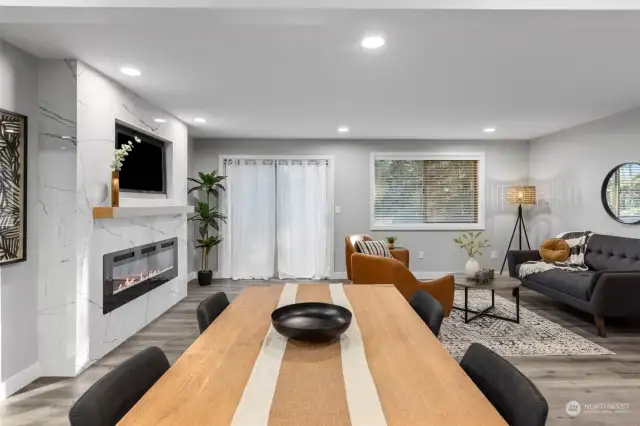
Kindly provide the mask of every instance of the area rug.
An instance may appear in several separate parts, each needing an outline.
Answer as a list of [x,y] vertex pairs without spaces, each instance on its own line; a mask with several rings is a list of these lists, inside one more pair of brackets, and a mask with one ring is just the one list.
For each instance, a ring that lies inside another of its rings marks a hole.
[[[463,356],[470,344],[475,342],[480,343],[503,356],[539,356],[562,355],[610,355],[614,353],[603,347],[582,337],[563,327],[523,307],[520,303],[520,324],[487,317],[482,317],[465,324],[463,311],[453,310],[451,316],[444,320],[441,329],[441,342],[453,356],[459,357]],[[469,306],[474,310],[479,310],[491,305],[491,291],[469,291]],[[515,303],[496,294],[494,313],[502,316],[515,317]],[[456,290],[454,305],[464,307],[464,290]]]

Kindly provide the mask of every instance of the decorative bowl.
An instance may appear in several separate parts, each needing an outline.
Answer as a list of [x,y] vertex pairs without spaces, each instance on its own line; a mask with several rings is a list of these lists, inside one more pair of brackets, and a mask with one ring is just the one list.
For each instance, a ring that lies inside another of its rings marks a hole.
[[337,338],[347,330],[351,323],[352,317],[352,313],[344,307],[327,303],[315,302],[308,302],[304,303],[299,303],[283,306],[272,312],[271,317],[274,329],[282,335],[288,338],[295,340],[311,342],[325,342],[333,340]]

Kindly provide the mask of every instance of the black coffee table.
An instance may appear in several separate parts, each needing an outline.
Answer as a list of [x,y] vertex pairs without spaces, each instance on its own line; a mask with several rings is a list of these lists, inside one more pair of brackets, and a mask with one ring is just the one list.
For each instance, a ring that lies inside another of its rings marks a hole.
[[[519,301],[519,289],[521,285],[520,280],[506,276],[496,276],[491,282],[484,284],[463,276],[455,275],[455,286],[464,288],[464,298],[465,300],[464,307],[453,306],[453,309],[459,310],[464,312],[465,324],[483,316],[518,323],[520,322]],[[516,300],[516,307],[515,318],[511,317],[506,317],[490,313],[495,307],[495,290],[504,290],[511,290]],[[471,310],[468,305],[469,297],[469,290],[491,290],[491,305],[479,311]],[[470,317],[469,314],[475,314]]]

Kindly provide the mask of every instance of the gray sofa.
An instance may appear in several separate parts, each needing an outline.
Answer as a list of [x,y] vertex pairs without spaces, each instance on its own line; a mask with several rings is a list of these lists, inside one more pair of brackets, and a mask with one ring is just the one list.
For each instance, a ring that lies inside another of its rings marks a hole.
[[[521,280],[523,286],[534,290],[593,315],[599,336],[606,338],[605,317],[623,317],[640,316],[640,239],[594,234],[589,240],[585,257],[585,263],[590,269],[584,272],[573,272],[556,269],[531,275]],[[519,266],[524,262],[540,260],[539,252],[532,250],[508,251],[509,275],[518,279]]]

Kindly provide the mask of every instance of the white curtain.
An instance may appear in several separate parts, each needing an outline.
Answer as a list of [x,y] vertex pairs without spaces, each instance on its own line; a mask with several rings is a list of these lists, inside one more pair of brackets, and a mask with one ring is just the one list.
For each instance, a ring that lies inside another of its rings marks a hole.
[[321,279],[330,275],[330,243],[333,239],[328,234],[330,216],[327,191],[328,185],[328,165],[326,160],[279,160],[277,166],[277,265],[278,275],[280,279],[297,278]]
[[231,279],[267,279],[274,276],[276,242],[275,167],[273,160],[239,160],[227,160],[226,165],[227,202],[226,210],[229,217],[227,228],[229,232],[227,244],[228,263]]

